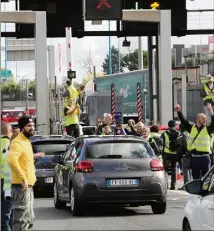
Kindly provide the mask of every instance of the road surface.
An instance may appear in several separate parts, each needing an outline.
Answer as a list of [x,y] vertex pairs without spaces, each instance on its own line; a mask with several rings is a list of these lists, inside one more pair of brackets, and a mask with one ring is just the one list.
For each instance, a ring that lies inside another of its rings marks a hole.
[[53,202],[53,198],[39,198],[35,199],[35,208],[36,220],[34,230],[182,230],[182,216],[184,207],[187,200],[188,194],[182,191],[168,191],[168,203],[167,212],[163,215],[154,215],[151,210],[150,206],[141,207],[133,208],[104,208],[96,209],[92,208],[92,211],[86,212],[83,217],[73,217],[70,212],[69,207],[64,210],[58,210],[54,208]]

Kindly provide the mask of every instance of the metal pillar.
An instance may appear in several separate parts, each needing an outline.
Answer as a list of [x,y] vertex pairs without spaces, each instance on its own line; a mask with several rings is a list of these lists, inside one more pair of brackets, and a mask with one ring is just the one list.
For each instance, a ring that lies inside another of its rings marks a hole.
[[182,112],[185,117],[187,116],[186,97],[187,90],[186,75],[182,75]]
[[36,85],[36,106],[37,124],[40,125],[38,129],[42,131],[41,134],[48,134],[49,128],[49,122],[48,113],[49,109],[48,100],[48,90],[47,67],[47,54],[46,35],[47,31],[46,24],[46,11],[13,11],[9,12],[1,12],[0,17],[0,22],[15,23],[24,23],[35,24],[35,37],[36,35],[35,43],[36,47],[35,48],[35,63]]
[[153,44],[152,41],[152,37],[148,37],[148,64],[149,80],[149,91],[150,107],[150,120],[153,121],[153,102],[154,98],[153,83],[153,53],[152,48]]
[[49,99],[48,101],[49,95],[48,85],[47,68],[47,50],[46,35],[47,31],[46,24],[46,12],[36,12],[35,34],[36,39],[35,40],[35,47],[36,45],[35,54],[35,64],[36,86],[36,118],[39,132],[41,130],[40,134],[48,134],[49,132]]
[[171,11],[169,10],[161,10],[160,12],[159,35],[159,75],[160,81],[159,79],[160,86],[159,91],[160,89],[160,120],[162,124],[167,124],[169,120],[173,119],[172,110],[172,69],[171,48]]
[[159,60],[158,58],[159,66],[159,74],[160,78],[159,83],[160,83],[159,87],[160,93],[160,110],[159,108],[160,116],[160,124],[167,124],[172,118],[172,75],[171,62],[172,64],[171,57],[171,10],[123,10],[123,14],[122,19],[124,21],[131,21],[152,22],[159,23],[159,48],[158,46],[159,54]]

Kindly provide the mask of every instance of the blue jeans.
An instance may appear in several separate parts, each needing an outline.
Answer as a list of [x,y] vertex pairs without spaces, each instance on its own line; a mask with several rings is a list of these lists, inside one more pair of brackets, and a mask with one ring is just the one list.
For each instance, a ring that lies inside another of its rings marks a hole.
[[206,172],[207,173],[211,166],[211,161],[209,155],[205,156],[197,157],[191,157],[191,161],[192,175],[194,180],[197,179],[201,179],[201,177],[205,176]]
[[2,227],[2,231],[11,231],[12,229],[12,213],[13,209],[12,198],[10,197],[6,197],[4,200],[3,216],[4,226]]
[[192,177],[191,166],[191,157],[189,157],[183,156],[182,159],[182,171],[184,180],[184,184],[188,183],[187,182],[191,181]]

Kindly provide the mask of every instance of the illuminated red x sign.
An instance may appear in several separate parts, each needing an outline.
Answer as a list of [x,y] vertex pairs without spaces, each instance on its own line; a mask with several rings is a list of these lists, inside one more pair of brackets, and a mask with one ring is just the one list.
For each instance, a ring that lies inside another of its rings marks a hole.
[[107,0],[100,0],[102,1],[98,4],[96,8],[99,9],[102,7],[100,6],[106,6],[107,8],[111,8],[111,7],[107,2]]

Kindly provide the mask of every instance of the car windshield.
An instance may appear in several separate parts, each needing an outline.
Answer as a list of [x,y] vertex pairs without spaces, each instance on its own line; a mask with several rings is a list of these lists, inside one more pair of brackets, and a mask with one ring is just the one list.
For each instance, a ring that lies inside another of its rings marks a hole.
[[146,158],[150,158],[155,156],[151,148],[147,143],[139,142],[126,142],[128,141],[122,142],[115,142],[109,141],[111,142],[94,143],[87,146],[86,151],[86,158],[92,159],[107,158],[116,158],[129,159]]
[[34,153],[43,152],[47,155],[51,155],[58,154],[56,153],[62,154],[62,152],[65,152],[67,148],[70,143],[71,142],[65,143],[57,143],[57,141],[53,142],[55,143],[45,143],[33,144],[33,149]]

